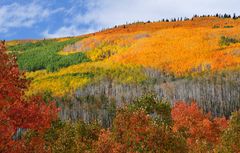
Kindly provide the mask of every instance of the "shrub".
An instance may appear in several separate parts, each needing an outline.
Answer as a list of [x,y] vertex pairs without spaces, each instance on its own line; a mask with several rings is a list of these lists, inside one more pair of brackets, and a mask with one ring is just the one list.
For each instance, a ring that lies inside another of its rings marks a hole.
[[130,111],[127,109],[123,109],[117,113],[114,123],[112,131],[104,130],[101,133],[97,143],[96,143],[94,151],[98,153],[110,153],[114,152],[119,153],[126,153],[137,152],[141,153],[150,152],[162,153],[166,152],[174,152],[178,153],[187,151],[186,144],[184,138],[178,133],[173,132],[169,126],[155,124],[151,117],[143,110]]
[[228,37],[222,36],[219,43],[221,46],[229,46],[231,44],[239,43],[239,39],[238,41],[237,39]]
[[81,152],[91,151],[93,142],[97,141],[100,130],[100,127],[96,124],[87,124],[82,121],[78,121],[74,123],[70,122],[63,122],[59,120],[55,122],[54,121],[51,128],[46,132],[44,137],[46,142],[46,148],[52,152],[53,153],[66,152],[70,153]]
[[219,152],[229,152],[231,153],[240,152],[240,110],[238,111],[233,113],[231,117],[229,126],[224,132],[222,137],[222,141],[220,147]]
[[233,28],[235,26],[224,26],[224,28]]
[[132,111],[140,110],[144,110],[147,114],[151,115],[158,124],[162,124],[163,123],[167,125],[170,125],[172,121],[171,120],[171,107],[169,103],[165,101],[161,100],[160,100],[153,94],[148,94],[141,97],[136,100],[131,104],[128,106],[129,110],[134,110]]
[[196,103],[193,103],[189,105],[183,102],[179,102],[173,107],[172,112],[172,118],[174,123],[173,130],[176,131],[181,132],[183,135],[187,140],[188,148],[193,152],[206,152],[210,150],[213,150],[215,146],[219,144],[219,140],[221,136],[221,133],[226,129],[228,124],[226,119],[224,118],[213,118],[208,114],[204,114],[202,110],[198,107]]
[[214,25],[212,28],[214,29],[219,28],[221,27],[217,25]]

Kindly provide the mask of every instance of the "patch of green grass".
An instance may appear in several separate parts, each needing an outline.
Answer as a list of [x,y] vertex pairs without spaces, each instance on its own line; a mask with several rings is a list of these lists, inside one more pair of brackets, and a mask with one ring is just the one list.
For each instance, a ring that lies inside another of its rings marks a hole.
[[83,53],[77,53],[66,56],[62,55],[59,55],[57,52],[61,51],[66,45],[74,44],[76,42],[80,40],[81,39],[74,38],[63,42],[59,42],[52,40],[45,40],[39,41],[35,43],[26,43],[8,47],[8,50],[11,51],[17,55],[18,59],[17,59],[19,66],[20,70],[33,71],[45,69],[50,72],[58,71],[60,68],[69,66],[84,62],[88,62],[91,60]]
[[51,40],[41,40],[43,41],[39,41],[35,43],[29,42],[21,44],[13,45],[15,46],[9,46],[7,47],[8,51],[16,52],[20,51],[20,52],[28,50],[33,48],[45,46],[49,45],[55,41]]
[[52,72],[57,71],[61,68],[63,67],[67,67],[73,65],[84,62],[88,62],[91,60],[86,57],[84,53],[74,53],[76,54],[66,55],[68,56],[55,55],[57,60],[58,57],[58,60],[49,64],[48,64],[47,68],[46,68],[48,72]]

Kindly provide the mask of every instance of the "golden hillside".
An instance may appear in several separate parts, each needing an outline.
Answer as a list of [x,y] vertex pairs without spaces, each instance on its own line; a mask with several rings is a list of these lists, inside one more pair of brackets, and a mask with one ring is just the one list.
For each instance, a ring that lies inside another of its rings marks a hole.
[[[27,51],[25,56],[21,53],[19,62],[23,69],[28,71],[27,76],[33,80],[31,84],[30,93],[37,93],[47,89],[55,94],[53,95],[63,95],[71,93],[77,89],[105,78],[111,78],[117,82],[126,83],[140,83],[148,78],[142,73],[142,69],[147,68],[152,68],[180,77],[199,74],[205,72],[212,72],[233,69],[238,69],[240,62],[240,19],[209,17],[198,17],[191,20],[171,22],[160,22],[146,23],[142,22],[126,25],[119,26],[114,28],[91,34],[75,37],[77,38],[62,38],[50,40],[46,42],[41,51],[42,55],[35,55],[40,53],[30,45],[30,51]],[[62,59],[60,63],[55,61],[51,63],[52,58],[48,60],[44,59],[51,55],[53,57],[58,57],[57,60]],[[41,66],[41,60],[47,64]],[[52,47],[54,43],[57,47]],[[81,60],[76,58],[78,55]],[[47,49],[46,46],[52,46]]]
[[[203,18],[194,18],[194,20],[173,22],[141,23],[125,26],[125,29],[122,25],[121,27],[94,34],[81,42],[81,48],[74,51],[82,51],[87,52],[87,54],[95,54],[91,52],[102,43],[106,42],[106,44],[112,47],[112,51],[118,53],[108,59],[110,61],[124,63],[139,64],[148,67],[152,67],[179,75],[183,75],[187,73],[191,73],[199,71],[210,70],[218,70],[238,66],[240,61],[240,48],[239,44],[232,44],[229,46],[220,45],[220,38],[223,36],[239,39],[240,35],[240,20],[224,19],[213,17],[205,17]],[[104,49],[100,50],[104,52]]]

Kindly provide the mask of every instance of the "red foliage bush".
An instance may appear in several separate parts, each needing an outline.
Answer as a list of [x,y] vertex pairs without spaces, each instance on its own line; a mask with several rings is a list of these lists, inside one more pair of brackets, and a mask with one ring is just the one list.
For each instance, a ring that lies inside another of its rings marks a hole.
[[[20,142],[24,140],[14,140],[13,137],[15,135],[18,128],[35,130],[37,132],[41,132],[50,127],[51,121],[57,118],[57,109],[54,103],[46,104],[41,97],[34,97],[27,100],[24,97],[24,91],[27,89],[28,81],[25,79],[24,74],[19,71],[15,58],[11,57],[6,53],[6,49],[3,41],[0,44],[0,104],[0,152],[16,152],[16,148],[18,152],[26,152],[22,150],[24,147],[22,142]],[[34,144],[39,145],[39,142]]]
[[183,102],[178,102],[173,108],[171,114],[172,114],[172,118],[174,122],[173,130],[176,131],[182,132],[185,137],[186,137],[189,148],[195,149],[193,148],[204,145],[213,147],[215,145],[219,143],[221,134],[222,134],[223,130],[227,128],[228,124],[227,120],[224,118],[216,118],[212,119],[210,113],[206,114],[204,114],[202,110],[199,108],[195,102],[189,105]]

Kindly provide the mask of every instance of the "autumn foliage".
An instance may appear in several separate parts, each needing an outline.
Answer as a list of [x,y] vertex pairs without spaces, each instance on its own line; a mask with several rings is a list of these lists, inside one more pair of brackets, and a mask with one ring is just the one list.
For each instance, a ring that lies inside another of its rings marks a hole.
[[174,123],[173,130],[176,131],[180,131],[185,136],[190,149],[194,151],[198,150],[198,151],[202,152],[205,148],[207,150],[211,148],[211,149],[220,142],[220,137],[223,131],[227,128],[228,124],[227,120],[224,118],[212,118],[208,112],[208,114],[204,114],[199,108],[196,103],[193,103],[189,105],[183,102],[179,102],[173,107],[172,112],[172,118]]
[[[226,131],[228,127],[228,121],[224,118],[213,118],[209,113],[205,114],[194,102],[191,104],[187,104],[184,102],[178,102],[172,109],[170,117],[173,121],[173,123],[169,124],[165,122],[160,123],[155,120],[153,115],[153,111],[149,111],[152,103],[156,106],[157,104],[151,96],[143,98],[142,99],[129,107],[118,112],[114,122],[112,130],[102,130],[98,140],[95,146],[95,152],[107,153],[150,152],[213,152],[222,151],[227,148],[221,144],[229,142],[225,140],[227,136]],[[232,139],[235,149],[239,147],[236,141],[237,137],[237,132],[233,133],[234,128],[230,128],[231,134],[233,134]],[[147,100],[149,103],[143,103],[143,99]],[[235,119],[235,131],[236,129],[236,116]],[[224,139],[221,138],[224,132]],[[219,149],[219,145],[224,147]]]
[[[0,135],[0,152],[21,152],[26,153],[37,152],[41,153],[56,152],[82,152],[105,153],[143,153],[147,152],[162,153],[203,152],[239,152],[239,112],[234,113],[229,123],[225,118],[215,118],[210,115],[203,112],[194,102],[190,104],[183,102],[178,102],[171,108],[170,104],[157,98],[152,94],[141,97],[132,103],[118,110],[112,128],[100,130],[99,126],[82,122],[72,122],[54,121],[57,117],[57,110],[54,103],[50,102],[44,102],[41,97],[36,97],[28,98],[24,97],[24,92],[28,84],[24,76],[18,69],[15,60],[6,54],[4,46],[2,44],[0,55],[1,61],[0,68],[1,72],[0,93],[0,118]],[[16,134],[19,129],[25,130],[19,139]]]
[[[178,77],[198,76],[202,74],[213,72],[219,72],[231,70],[238,70],[240,62],[240,38],[238,34],[240,31],[240,19],[236,19],[212,17],[199,17],[192,20],[169,22],[138,23],[121,26],[96,33],[72,38],[65,38],[24,42],[10,41],[8,47],[10,51],[18,56],[18,63],[21,68],[30,71],[25,75],[32,80],[29,90],[31,94],[40,93],[47,91],[51,91],[54,96],[64,96],[73,93],[78,89],[90,84],[95,80],[92,79],[104,80],[99,76],[106,76],[106,72],[101,70],[107,68],[117,72],[119,67],[115,65],[126,66],[120,74],[127,74],[123,77],[124,81],[119,81],[126,84],[125,80],[131,80],[130,76],[141,76],[138,74],[128,74],[130,64],[132,68],[138,70],[140,66],[142,69],[149,68]],[[91,78],[81,74],[86,72],[95,75]],[[118,75],[114,75],[112,79],[117,79]],[[127,81],[128,85],[133,81]],[[79,75],[74,73],[81,73]]]
[[235,152],[239,153],[240,151],[240,109],[239,111],[232,113],[232,115],[230,121],[229,126],[224,132],[221,138],[222,140],[221,144],[219,146],[218,150],[224,152]]
[[[24,92],[27,88],[28,83],[23,74],[19,70],[15,59],[9,55],[7,55],[5,47],[3,42],[1,42],[0,47],[0,109],[0,152],[16,152],[26,152],[26,147],[24,141],[26,140],[16,140],[17,130],[20,129],[28,130],[32,130],[40,134],[42,132],[51,126],[51,121],[57,117],[57,109],[54,103],[47,104],[43,101],[41,97],[33,97],[29,99],[24,98]],[[37,144],[37,148],[38,152],[40,148],[43,149],[40,145],[42,140],[38,138],[30,140],[29,144],[33,144],[35,140],[39,142],[35,142],[35,147],[30,147],[35,149]],[[28,149],[29,153],[32,150]]]
[[146,114],[146,112],[142,110],[142,111],[139,110],[135,112],[121,111],[116,117],[112,132],[107,130],[103,130],[101,134],[97,143],[96,150],[94,151],[101,153],[121,153],[144,152],[154,152],[158,153],[167,152],[174,152],[178,153],[183,152],[187,150],[183,137],[177,133],[174,133],[168,126],[162,125],[160,126],[154,123],[150,116]]
[[[239,111],[234,113],[230,119],[213,117],[210,113],[203,112],[195,103],[178,102],[172,106],[152,96],[142,97],[125,107],[117,111],[113,125],[108,129],[101,129],[97,126],[81,122],[69,122],[61,121],[51,122],[57,119],[57,109],[54,102],[45,103],[41,96],[31,97],[25,97],[39,94],[46,91],[57,97],[74,94],[78,89],[107,78],[115,84],[135,84],[140,85],[149,78],[143,73],[144,69],[150,67],[178,78],[197,75],[203,73],[233,69],[238,71],[240,62],[240,37],[236,34],[240,33],[240,20],[225,19],[210,17],[208,18],[194,18],[193,20],[172,22],[140,23],[122,26],[97,33],[88,35],[76,43],[65,43],[71,38],[64,38],[52,41],[41,48],[31,47],[43,43],[39,41],[30,43],[30,48],[23,54],[19,64],[25,65],[28,61],[33,68],[28,69],[27,78],[19,71],[15,58],[7,54],[4,45],[0,43],[0,152],[57,152],[71,152],[120,153],[151,152],[155,153],[208,152],[240,152],[240,126]],[[12,50],[21,53],[26,45],[20,45],[16,42],[12,42]],[[75,53],[86,56],[87,60],[82,63],[76,58]],[[30,87],[27,79],[32,81]],[[45,57],[56,59],[52,61]],[[45,63],[43,68],[40,61]]]

